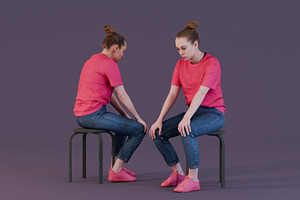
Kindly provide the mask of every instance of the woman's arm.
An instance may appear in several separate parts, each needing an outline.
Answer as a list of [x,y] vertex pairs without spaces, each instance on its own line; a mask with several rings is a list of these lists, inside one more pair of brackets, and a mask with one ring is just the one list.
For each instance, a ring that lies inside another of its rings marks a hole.
[[209,88],[205,86],[200,86],[200,87],[198,91],[195,95],[187,111],[178,126],[178,130],[181,134],[182,136],[186,137],[186,133],[187,134],[189,135],[190,131],[191,133],[190,120],[194,114],[201,104],[203,100],[210,88]]
[[122,103],[133,116],[136,120],[137,121],[141,123],[144,127],[144,130],[146,133],[148,128],[146,123],[141,119],[136,110],[133,104],[126,91],[123,85],[119,85],[121,86],[115,86],[114,88],[119,99]]
[[162,124],[162,122],[164,118],[167,114],[175,102],[178,96],[180,89],[180,87],[179,86],[171,85],[171,87],[168,95],[164,103],[161,111],[159,116],[157,120],[151,127],[149,134],[152,139],[156,139],[155,134],[156,129],[159,129],[159,135],[161,134]]
[[111,102],[110,102],[111,104],[120,114],[121,115],[128,118],[131,118],[126,112],[120,104],[115,95],[113,93],[111,97]]

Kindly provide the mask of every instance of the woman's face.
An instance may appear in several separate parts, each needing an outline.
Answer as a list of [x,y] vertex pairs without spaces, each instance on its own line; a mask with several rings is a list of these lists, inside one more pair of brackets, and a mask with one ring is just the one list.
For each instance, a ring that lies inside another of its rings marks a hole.
[[125,40],[125,45],[124,45],[120,48],[117,44],[114,48],[114,51],[112,55],[114,57],[112,58],[115,62],[119,62],[124,56],[124,53],[127,47],[126,41]]
[[194,56],[197,51],[196,51],[198,48],[198,42],[196,41],[193,43],[192,43],[185,38],[185,37],[175,38],[175,44],[178,51],[181,57],[185,60],[191,60],[193,56]]

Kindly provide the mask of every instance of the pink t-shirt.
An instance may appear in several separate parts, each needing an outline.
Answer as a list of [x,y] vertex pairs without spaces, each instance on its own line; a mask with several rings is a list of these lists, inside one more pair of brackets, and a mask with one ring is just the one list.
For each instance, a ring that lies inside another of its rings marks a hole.
[[108,104],[110,101],[114,86],[123,85],[120,72],[117,63],[113,60],[105,55],[106,54],[95,54],[89,59],[85,63],[81,72],[76,100],[74,109],[73,109],[75,116],[82,116],[90,114],[100,109],[104,105]]
[[173,75],[171,85],[181,86],[186,99],[186,105],[190,105],[195,95],[198,91],[201,85],[210,88],[203,101],[200,106],[210,107],[214,107],[223,113],[225,113],[225,108],[224,101],[222,96],[221,83],[221,70],[220,65],[217,59],[207,53],[204,57],[199,63],[195,64],[191,64],[189,60],[180,59],[177,63]]

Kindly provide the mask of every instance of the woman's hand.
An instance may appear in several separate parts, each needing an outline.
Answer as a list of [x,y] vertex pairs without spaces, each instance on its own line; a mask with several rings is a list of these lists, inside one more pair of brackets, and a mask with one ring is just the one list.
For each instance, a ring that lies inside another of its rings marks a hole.
[[190,119],[189,118],[183,117],[183,119],[181,121],[178,126],[178,130],[180,134],[184,137],[186,137],[186,135],[189,135],[191,131],[190,123]]
[[137,119],[137,122],[141,123],[144,127],[144,132],[147,133],[148,131],[148,127],[146,123],[147,122],[145,122],[141,119]]
[[159,135],[161,135],[162,126],[162,122],[160,121],[156,121],[151,127],[149,131],[149,135],[152,139],[156,139],[155,132],[158,128],[159,130]]

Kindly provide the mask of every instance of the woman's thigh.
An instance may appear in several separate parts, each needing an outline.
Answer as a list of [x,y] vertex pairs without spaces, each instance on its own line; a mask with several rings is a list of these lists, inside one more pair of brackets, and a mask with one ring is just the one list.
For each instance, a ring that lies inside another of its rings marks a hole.
[[99,128],[109,130],[114,132],[118,134],[126,135],[128,136],[143,132],[144,128],[142,124],[136,121],[119,115],[114,113],[109,112],[105,112],[104,114],[96,116],[95,121],[95,128]]
[[121,134],[129,136],[138,133],[143,132],[144,128],[142,124],[134,120],[121,116],[117,114],[108,112],[106,111],[106,107],[104,107],[100,109],[100,110],[88,115],[79,117],[75,117],[79,125],[85,128],[90,128],[103,129],[111,131],[117,134]]
[[214,112],[202,112],[200,113],[195,113],[191,120],[191,124],[190,124],[192,132],[190,133],[194,135],[194,136],[198,136],[207,134],[214,131],[221,129],[224,125],[225,121],[224,116],[222,113]]

